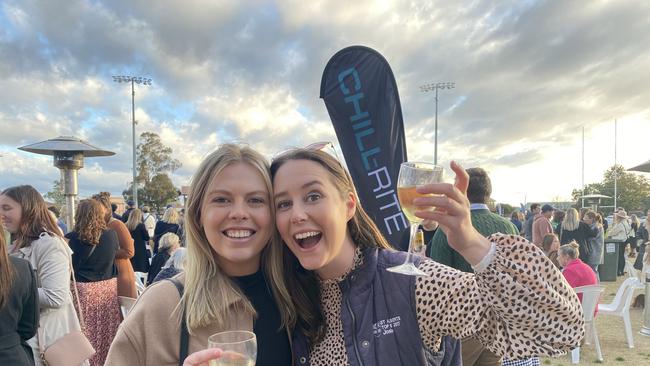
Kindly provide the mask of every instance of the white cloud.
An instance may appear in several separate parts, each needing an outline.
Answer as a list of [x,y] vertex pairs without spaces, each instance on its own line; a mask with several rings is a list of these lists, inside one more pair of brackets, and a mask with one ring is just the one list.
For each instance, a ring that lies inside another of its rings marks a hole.
[[456,89],[439,94],[439,158],[444,164],[453,158],[469,165],[480,165],[492,172],[496,198],[515,203],[528,199],[547,200],[557,196],[567,197],[580,183],[580,126],[586,123],[586,184],[599,179],[603,171],[614,162],[610,122],[619,117],[619,162],[629,166],[647,160],[641,138],[650,135],[649,73],[642,71],[650,68],[650,6],[644,2],[480,2],[300,1],[191,1],[182,2],[82,1],[5,1],[0,8],[0,152],[0,187],[33,180],[44,190],[59,174],[43,158],[17,152],[16,147],[62,135],[77,135],[100,147],[117,152],[115,156],[93,161],[80,173],[80,186],[94,192],[106,187],[119,194],[131,176],[131,109],[129,85],[112,83],[111,74],[139,75],[154,78],[152,87],[136,87],[137,132],[158,132],[184,166],[172,175],[176,184],[185,184],[203,157],[223,141],[247,141],[268,156],[281,149],[314,141],[336,139],[325,108],[318,96],[321,73],[330,56],[342,48],[357,43],[375,48],[389,60],[399,86],[410,158],[433,159],[433,95],[420,93],[417,86],[428,81],[456,81]]

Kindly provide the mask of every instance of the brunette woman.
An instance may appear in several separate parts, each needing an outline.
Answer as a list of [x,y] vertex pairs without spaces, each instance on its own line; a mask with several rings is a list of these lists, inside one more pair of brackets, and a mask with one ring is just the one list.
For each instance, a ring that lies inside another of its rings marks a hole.
[[87,199],[79,202],[75,218],[74,229],[66,237],[73,252],[72,261],[81,308],[85,322],[84,333],[91,343],[96,352],[90,360],[91,365],[103,365],[110,346],[121,320],[121,316],[117,294],[117,282],[114,261],[119,246],[116,232],[106,227],[105,216],[105,209],[98,201],[91,199]]
[[[60,235],[60,230],[55,221],[50,214],[42,197],[32,186],[24,185],[9,188],[0,193],[0,211],[5,227],[15,238],[9,250],[11,255],[29,261],[36,274],[38,286],[38,303],[39,307],[40,337],[34,337],[27,341],[32,350],[35,365],[43,365],[40,355],[40,349],[45,349],[60,338],[72,331],[80,331],[80,325],[73,303],[73,298],[70,290],[71,268],[71,250]],[[39,338],[43,340],[41,344]]]
[[452,163],[451,168],[456,174],[456,184],[432,184],[416,188],[420,194],[429,195],[415,200],[414,204],[422,209],[416,215],[439,223],[451,246],[473,266],[474,274],[461,272],[424,258],[415,258],[415,264],[430,276],[415,277],[392,273],[387,268],[403,263],[407,253],[393,251],[360,205],[351,179],[339,162],[325,152],[296,148],[273,159],[272,168],[277,228],[285,243],[285,279],[298,314],[293,344],[294,362],[298,365],[342,365],[357,364],[380,365],[425,365],[439,348],[441,337],[448,335],[459,338],[474,336],[493,352],[514,359],[536,356],[554,356],[567,351],[578,345],[584,334],[581,307],[574,292],[542,252],[523,238],[498,234],[485,238],[472,227],[466,194],[468,175],[458,164]]
[[117,271],[117,286],[118,296],[123,296],[133,298],[137,298],[137,291],[135,281],[135,274],[130,260],[134,255],[134,241],[130,234],[126,225],[120,220],[113,218],[112,213],[110,199],[110,193],[106,192],[100,192],[99,194],[93,195],[93,199],[97,200],[105,209],[105,214],[104,218],[108,228],[113,230],[117,233],[119,246],[115,256],[115,264]]

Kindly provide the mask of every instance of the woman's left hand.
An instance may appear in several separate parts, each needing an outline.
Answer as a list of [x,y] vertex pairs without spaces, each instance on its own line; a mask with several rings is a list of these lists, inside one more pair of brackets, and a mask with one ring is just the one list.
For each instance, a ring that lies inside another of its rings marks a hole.
[[432,195],[427,197],[421,197],[414,200],[414,204],[420,209],[414,214],[425,220],[432,220],[438,222],[440,227],[446,235],[450,247],[457,251],[471,264],[476,265],[483,259],[490,249],[490,242],[472,226],[468,199],[466,195],[469,182],[469,177],[466,171],[457,163],[452,161],[450,166],[456,175],[455,184],[441,183],[429,184],[417,187],[418,193]]
[[183,366],[209,366],[209,361],[219,359],[224,351],[218,348],[209,348],[209,349],[198,351],[188,356],[184,361]]

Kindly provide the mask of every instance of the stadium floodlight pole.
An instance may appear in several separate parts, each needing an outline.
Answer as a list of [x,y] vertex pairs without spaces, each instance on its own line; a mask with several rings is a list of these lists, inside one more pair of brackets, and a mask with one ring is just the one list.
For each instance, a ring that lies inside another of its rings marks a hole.
[[121,75],[117,76],[112,76],[114,82],[121,83],[130,83],[132,91],[132,141],[133,165],[132,169],[133,179],[132,186],[133,200],[135,204],[135,207],[138,207],[138,200],[136,179],[137,175],[136,170],[136,136],[135,127],[136,123],[135,116],[134,100],[135,94],[134,83],[151,86],[152,79],[148,78],[144,78],[139,76],[126,76]]
[[438,128],[438,89],[451,89],[455,88],[455,82],[439,82],[435,83],[428,83],[420,86],[420,91],[425,93],[428,92],[435,91],[435,109],[434,132],[434,164],[438,165],[437,164],[437,150]]

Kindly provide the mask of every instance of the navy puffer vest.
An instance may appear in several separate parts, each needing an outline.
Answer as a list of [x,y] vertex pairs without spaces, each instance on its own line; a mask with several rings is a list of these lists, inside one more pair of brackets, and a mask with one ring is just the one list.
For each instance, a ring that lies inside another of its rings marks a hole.
[[[406,257],[406,253],[372,248],[363,251],[364,259],[363,264],[348,275],[340,284],[342,295],[341,315],[347,356],[351,366],[365,366],[384,365],[388,366],[403,365],[415,366],[420,365],[461,365],[460,342],[450,337],[444,337],[440,352],[433,352],[425,346],[421,338],[416,313],[415,285],[416,277],[387,272],[386,268],[402,264]],[[299,331],[294,332],[293,349],[295,365],[302,366],[309,364],[309,350],[307,339]],[[417,266],[420,260],[418,256],[415,260]]]

